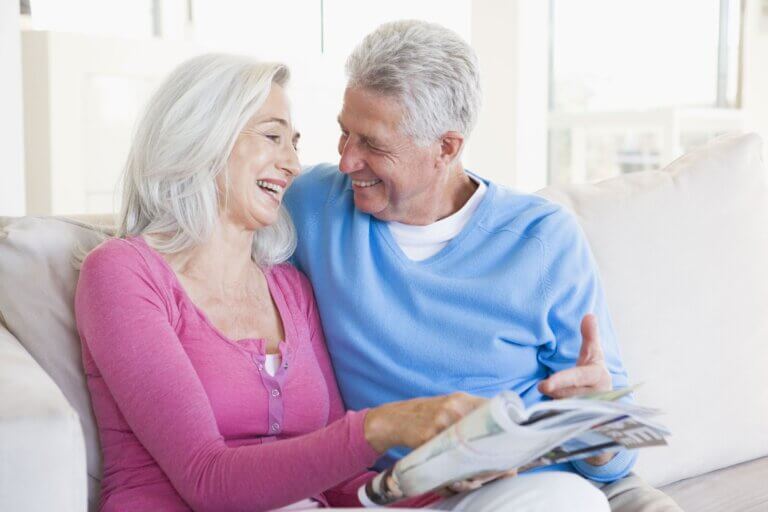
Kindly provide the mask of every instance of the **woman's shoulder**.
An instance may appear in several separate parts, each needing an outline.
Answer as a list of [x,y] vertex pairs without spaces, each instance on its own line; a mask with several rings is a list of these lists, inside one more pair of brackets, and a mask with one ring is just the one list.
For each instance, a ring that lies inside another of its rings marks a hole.
[[115,280],[140,278],[141,282],[147,283],[167,280],[164,277],[167,272],[156,256],[152,254],[153,250],[139,237],[130,237],[128,238],[109,238],[88,253],[83,261],[80,271],[80,280],[92,276],[98,276]]
[[117,238],[113,237],[107,239],[90,251],[84,259],[81,271],[85,271],[113,267],[134,267],[141,266],[146,262],[146,258],[142,251],[142,244],[139,237],[123,238]]
[[173,281],[159,260],[159,254],[155,257],[151,248],[139,237],[130,238],[112,238],[104,241],[87,255],[81,266],[76,292],[76,309],[83,310],[95,301],[108,302],[137,299],[144,304],[152,303],[159,307],[165,307],[174,300]]
[[309,280],[306,275],[293,265],[289,263],[282,263],[270,267],[268,271],[272,276],[280,285],[284,292],[286,291],[305,299],[312,297],[312,287]]
[[310,281],[304,273],[290,263],[284,263],[270,267],[269,272],[279,287],[282,294],[287,304],[293,309],[302,311],[303,315],[308,317],[314,308],[315,299],[313,289]]

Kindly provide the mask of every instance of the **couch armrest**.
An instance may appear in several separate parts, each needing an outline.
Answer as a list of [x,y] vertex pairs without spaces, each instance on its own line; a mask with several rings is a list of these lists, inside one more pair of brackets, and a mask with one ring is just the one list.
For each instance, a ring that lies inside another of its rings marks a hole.
[[57,386],[15,338],[0,323],[0,510],[85,512],[88,506],[86,458],[84,439],[79,418]]

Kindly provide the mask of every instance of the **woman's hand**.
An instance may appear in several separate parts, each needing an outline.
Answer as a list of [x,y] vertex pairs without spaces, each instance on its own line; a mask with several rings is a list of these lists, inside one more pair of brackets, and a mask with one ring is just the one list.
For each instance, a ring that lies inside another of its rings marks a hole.
[[369,410],[365,420],[365,438],[376,451],[382,453],[394,446],[418,447],[451,425],[476,408],[485,403],[486,399],[460,392],[429,398],[420,398],[386,404]]

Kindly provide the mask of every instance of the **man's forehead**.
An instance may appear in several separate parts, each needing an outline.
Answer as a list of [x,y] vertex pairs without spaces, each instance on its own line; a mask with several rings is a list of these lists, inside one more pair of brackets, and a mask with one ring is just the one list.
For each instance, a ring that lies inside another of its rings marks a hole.
[[359,89],[346,89],[341,112],[338,117],[338,122],[344,130],[352,130],[371,138],[382,138],[391,137],[394,131],[399,132],[400,123],[402,116],[402,109],[398,102],[390,97]]

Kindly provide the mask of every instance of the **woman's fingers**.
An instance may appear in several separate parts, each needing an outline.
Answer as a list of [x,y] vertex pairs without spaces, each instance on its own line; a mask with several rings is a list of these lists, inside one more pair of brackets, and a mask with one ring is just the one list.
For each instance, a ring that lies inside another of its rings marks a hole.
[[368,411],[365,424],[365,432],[366,438],[373,448],[380,452],[396,445],[402,445],[414,448],[424,443],[484,403],[486,399],[463,393],[455,393],[438,397],[414,399],[382,405]]

